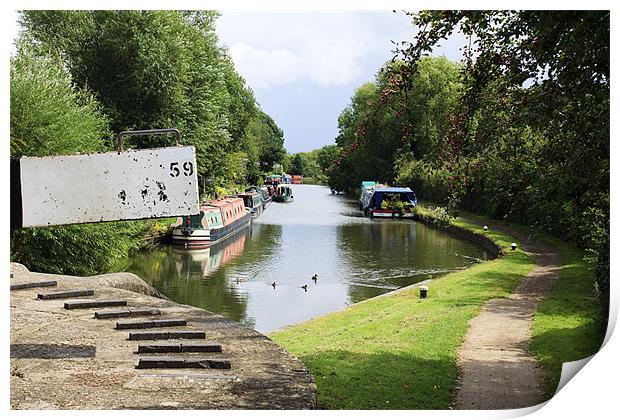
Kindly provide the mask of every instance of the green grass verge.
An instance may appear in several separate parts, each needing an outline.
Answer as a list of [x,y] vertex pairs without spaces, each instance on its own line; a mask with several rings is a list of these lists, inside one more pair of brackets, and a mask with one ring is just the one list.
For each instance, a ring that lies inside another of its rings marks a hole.
[[[318,408],[337,409],[445,409],[451,404],[457,375],[457,350],[462,342],[470,320],[478,313],[483,303],[489,299],[508,296],[522,277],[532,269],[533,261],[521,251],[509,251],[501,258],[438,278],[429,284],[429,299],[423,300],[418,299],[418,288],[412,288],[357,304],[348,308],[275,333],[271,338],[300,358],[317,380]],[[493,232],[486,234],[506,248],[514,239],[500,233]],[[460,220],[454,224],[480,231],[479,226]]]
[[[562,265],[559,279],[549,295],[538,306],[533,321],[530,351],[546,372],[545,391],[547,399],[552,397],[559,382],[563,363],[583,359],[596,353],[600,348],[604,339],[607,314],[601,314],[599,301],[594,288],[592,265],[584,260],[584,252],[559,240],[535,228],[511,223],[505,223],[510,227],[526,233],[535,239],[544,241],[555,247],[560,254]],[[490,219],[476,216],[478,219],[491,221]],[[470,213],[462,212],[466,217]]]
[[562,363],[581,359],[596,353],[602,344],[605,333],[603,329],[606,324],[593,286],[594,282],[590,265],[583,260],[583,252],[579,250],[561,243],[555,239],[545,238],[558,248],[562,259],[562,269],[559,282],[555,286],[548,297],[539,304],[534,319],[532,330],[533,335],[530,350],[539,363],[544,367],[547,373],[546,384],[547,397],[550,398],[556,390],[561,374]]

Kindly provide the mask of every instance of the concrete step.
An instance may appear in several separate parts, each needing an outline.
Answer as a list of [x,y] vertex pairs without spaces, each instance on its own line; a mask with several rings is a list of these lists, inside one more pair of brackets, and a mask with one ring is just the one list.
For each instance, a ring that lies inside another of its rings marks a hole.
[[85,301],[80,301],[64,302],[64,309],[70,310],[77,309],[86,309],[103,307],[126,306],[128,302],[125,300],[83,300]]
[[131,309],[114,310],[104,311],[96,311],[94,317],[97,319],[108,319],[125,318],[142,316],[161,315],[161,310],[156,308],[135,308]]
[[14,283],[10,285],[10,290],[18,290],[34,288],[45,287],[53,287],[57,286],[57,281],[38,281],[36,282],[18,283]]
[[94,296],[94,291],[91,289],[82,289],[80,290],[68,290],[55,292],[45,293],[39,293],[36,298],[42,300],[61,299],[71,297]]
[[158,340],[181,339],[205,339],[206,335],[204,331],[163,331],[161,332],[139,332],[129,333],[128,339],[133,341],[138,340]]
[[141,329],[158,328],[167,327],[182,326],[186,326],[187,321],[183,319],[163,319],[157,320],[128,321],[120,321],[116,323],[115,329],[119,330],[126,329]]
[[217,343],[176,343],[174,344],[159,344],[139,345],[136,352],[139,354],[150,353],[221,353],[222,349],[221,345]]
[[144,357],[139,359],[136,369],[182,369],[186,368],[201,369],[231,369],[231,364],[229,360],[223,359],[193,358],[187,358],[151,357]]

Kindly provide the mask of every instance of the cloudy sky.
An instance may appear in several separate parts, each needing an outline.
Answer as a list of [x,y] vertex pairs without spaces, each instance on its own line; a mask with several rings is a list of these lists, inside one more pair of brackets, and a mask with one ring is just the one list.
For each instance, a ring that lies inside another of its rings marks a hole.
[[[308,151],[334,142],[337,132],[337,117],[349,101],[357,87],[366,82],[371,81],[382,64],[392,57],[393,41],[412,40],[416,30],[403,12],[381,11],[334,11],[325,12],[309,11],[224,11],[218,20],[217,31],[221,43],[228,48],[238,70],[254,93],[263,110],[269,114],[285,132],[285,146],[289,152]],[[459,48],[465,40],[457,36],[435,51],[433,55],[444,55],[453,60],[460,60]],[[11,40],[18,33],[17,12],[9,14]]]
[[[285,132],[285,146],[289,152],[307,151],[332,143],[337,135],[337,118],[358,86],[373,79],[382,64],[392,57],[393,44],[389,41],[411,40],[415,32],[409,18],[401,12],[395,13],[389,11],[269,12],[263,11],[245,12],[232,11],[223,12],[218,22],[217,32],[222,44],[227,46],[238,71],[246,80],[262,107]],[[459,48],[464,42],[457,37],[435,51],[433,55],[444,55],[453,60],[460,59]]]

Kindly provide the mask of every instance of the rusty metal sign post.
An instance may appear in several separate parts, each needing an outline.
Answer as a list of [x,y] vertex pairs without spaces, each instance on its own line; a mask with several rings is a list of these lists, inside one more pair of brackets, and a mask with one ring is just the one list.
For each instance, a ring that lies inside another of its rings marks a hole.
[[[154,218],[195,214],[199,212],[199,205],[195,149],[193,146],[180,146],[180,132],[176,129],[130,131],[119,133],[117,140],[117,152],[41,157],[25,157],[11,161],[11,228]],[[131,150],[123,151],[123,137],[137,135],[171,134],[176,134],[177,147]]]

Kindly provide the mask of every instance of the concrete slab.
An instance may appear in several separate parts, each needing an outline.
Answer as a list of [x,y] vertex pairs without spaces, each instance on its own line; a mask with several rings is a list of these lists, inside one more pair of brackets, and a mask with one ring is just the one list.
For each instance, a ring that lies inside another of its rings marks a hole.
[[[156,297],[157,293],[138,277],[127,273],[119,273],[84,278],[27,272],[17,265],[12,271],[17,282],[56,281],[61,289],[92,288],[100,299],[124,299],[131,308],[151,308],[160,310],[162,319],[186,319],[188,330],[205,331],[209,343],[215,342],[221,345],[220,357],[230,361],[231,369],[222,370],[198,369],[135,369],[141,355],[135,354],[136,342],[127,340],[127,331],[115,330],[117,319],[96,319],[92,310],[67,311],[55,300],[36,300],[31,293],[11,292],[11,344],[21,356],[11,358],[11,374],[10,403],[12,409],[309,409],[315,407],[316,391],[314,380],[299,360],[260,333],[207,311]],[[169,340],[166,344],[182,344],[183,340]]]

